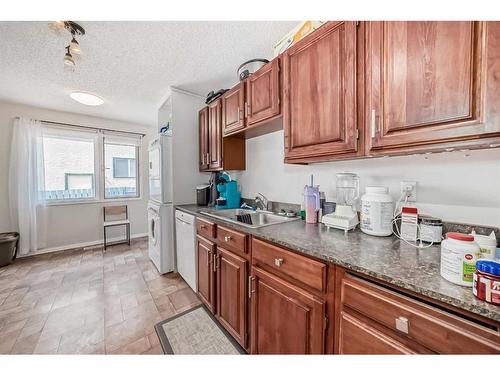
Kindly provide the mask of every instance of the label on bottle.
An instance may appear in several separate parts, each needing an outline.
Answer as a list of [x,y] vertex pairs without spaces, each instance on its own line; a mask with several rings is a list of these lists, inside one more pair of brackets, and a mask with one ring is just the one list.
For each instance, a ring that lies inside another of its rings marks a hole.
[[393,206],[392,202],[384,202],[362,201],[361,217],[361,221],[360,225],[362,229],[370,232],[383,233],[392,233],[392,224]]

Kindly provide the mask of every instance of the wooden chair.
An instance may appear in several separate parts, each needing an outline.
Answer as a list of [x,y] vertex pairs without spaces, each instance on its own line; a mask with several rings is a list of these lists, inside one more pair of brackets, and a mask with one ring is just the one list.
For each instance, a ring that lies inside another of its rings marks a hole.
[[[121,205],[119,206],[109,206],[103,207],[103,214],[104,220],[103,224],[104,242],[104,251],[108,247],[107,243],[106,230],[108,227],[121,226],[125,226],[126,230],[126,240],[118,242],[114,242],[113,244],[124,243],[128,243],[130,246],[130,222],[128,216],[128,209],[127,205]],[[115,217],[115,220],[108,220],[109,216]],[[116,219],[117,216],[121,216],[121,219]]]

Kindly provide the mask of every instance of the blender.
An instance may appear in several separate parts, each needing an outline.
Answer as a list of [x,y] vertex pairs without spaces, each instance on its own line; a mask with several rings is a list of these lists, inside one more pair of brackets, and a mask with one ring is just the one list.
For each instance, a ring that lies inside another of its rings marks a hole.
[[336,174],[336,191],[337,199],[335,212],[330,214],[324,215],[321,220],[326,226],[343,230],[346,232],[356,227],[359,223],[358,214],[356,208],[357,201],[359,197],[359,177],[354,173],[345,172]]

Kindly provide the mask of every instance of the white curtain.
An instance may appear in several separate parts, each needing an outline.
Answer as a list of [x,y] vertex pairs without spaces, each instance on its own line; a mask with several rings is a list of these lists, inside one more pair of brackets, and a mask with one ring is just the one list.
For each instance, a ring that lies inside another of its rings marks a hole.
[[20,234],[18,254],[25,255],[43,247],[39,231],[38,212],[39,207],[45,205],[43,193],[44,184],[43,175],[43,147],[42,126],[40,121],[23,118],[19,118],[14,121],[9,172],[9,195],[11,218]]

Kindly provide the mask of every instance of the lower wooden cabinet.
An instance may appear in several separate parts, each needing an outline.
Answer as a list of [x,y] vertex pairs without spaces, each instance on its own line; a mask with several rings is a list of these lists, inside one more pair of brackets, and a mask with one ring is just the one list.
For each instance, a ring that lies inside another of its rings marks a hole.
[[313,295],[274,275],[256,267],[252,267],[251,290],[251,354],[324,354],[324,334],[326,326],[325,313],[325,302]]
[[216,272],[217,278],[216,286],[217,303],[216,316],[219,321],[244,349],[247,344],[247,304],[248,296],[246,292],[246,288],[248,277],[248,261],[241,257],[219,246],[218,245],[217,250]]
[[336,310],[336,337],[335,352],[341,354],[362,354],[366,353],[379,354],[411,353],[472,354],[487,354],[500,353],[500,333],[487,325],[482,325],[461,316],[369,281],[356,277],[337,267]]
[[197,238],[197,282],[198,296],[211,312],[215,312],[216,303],[215,298],[215,274],[213,266],[213,261],[215,254],[215,244],[198,235]]
[[338,354],[416,354],[416,351],[406,346],[402,343],[378,330],[368,323],[353,316],[344,311],[340,313],[340,317],[338,325],[339,337],[337,350]]

